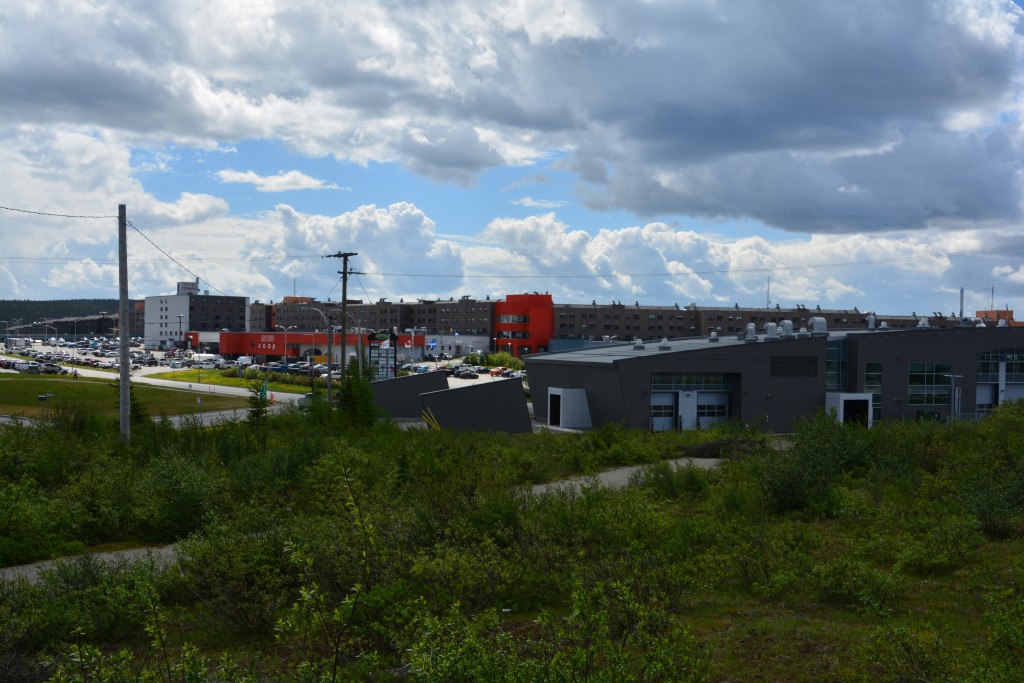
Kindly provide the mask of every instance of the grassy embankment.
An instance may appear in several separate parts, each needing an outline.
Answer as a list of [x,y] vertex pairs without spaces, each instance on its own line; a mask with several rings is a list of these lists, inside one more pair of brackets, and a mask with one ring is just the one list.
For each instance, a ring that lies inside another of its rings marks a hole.
[[[70,375],[38,375],[0,374],[0,414],[37,418],[60,403],[71,403],[85,411],[104,417],[117,416],[119,408],[115,377],[105,379],[80,377],[76,380]],[[176,415],[201,411],[228,410],[247,407],[247,399],[242,397],[160,388],[133,382],[132,389],[137,399],[151,416]]]
[[[130,445],[116,446],[116,435],[66,424],[0,430],[0,552],[49,553],[75,540],[87,546],[129,538],[158,543],[183,538],[176,569],[144,565],[103,568],[85,559],[64,564],[38,586],[0,585],[0,662],[28,681],[59,673],[65,681],[144,679],[205,680],[560,681],[1020,681],[1024,650],[1024,406],[1010,404],[977,424],[885,423],[870,431],[818,417],[802,425],[785,450],[774,449],[768,436],[741,430],[651,434],[608,427],[581,434],[492,435],[345,425],[340,414],[317,403],[311,411],[209,428],[150,425],[134,431]],[[534,483],[631,463],[651,463],[625,491],[591,488],[538,495],[524,493]],[[659,465],[705,439],[733,438],[729,461],[715,471]]]

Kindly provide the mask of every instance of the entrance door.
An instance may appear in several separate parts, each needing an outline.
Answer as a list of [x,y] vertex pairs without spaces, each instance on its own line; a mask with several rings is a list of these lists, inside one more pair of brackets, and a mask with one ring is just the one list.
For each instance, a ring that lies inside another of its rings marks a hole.
[[561,394],[551,393],[549,396],[548,416],[549,426],[559,426],[561,423]]

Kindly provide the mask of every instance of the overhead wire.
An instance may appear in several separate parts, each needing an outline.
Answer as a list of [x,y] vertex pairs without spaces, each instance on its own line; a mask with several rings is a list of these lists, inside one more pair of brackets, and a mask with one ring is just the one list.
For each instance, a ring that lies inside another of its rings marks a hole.
[[[927,260],[943,257],[967,256],[1019,250],[1024,248],[1024,243],[1013,243],[996,247],[971,250],[952,251],[926,255],[889,257],[889,258],[790,265],[785,266],[786,270],[867,266]],[[527,280],[540,278],[565,280],[602,278],[610,275],[599,273],[573,274],[514,274],[492,273],[481,274],[461,273],[409,273],[380,271],[363,274],[381,277],[485,279]],[[322,254],[271,255],[267,256],[221,257],[202,258],[204,263],[225,263],[317,259],[322,258]],[[208,285],[217,292],[225,294],[205,279],[197,275],[144,234],[129,220],[129,225],[163,255],[165,259],[132,259],[134,264],[162,263],[168,260]],[[782,266],[763,266],[759,267],[692,270],[688,274],[704,276],[775,272]],[[0,255],[0,261],[28,263],[71,263],[82,259],[71,257],[29,257]],[[59,214],[15,208],[0,205],[0,209],[35,215],[81,219],[117,219],[117,216]],[[617,275],[634,278],[657,277],[671,277],[679,274],[667,271],[643,273],[617,273]],[[116,260],[93,260],[99,264],[116,263]]]
[[226,293],[216,287],[206,279],[199,276],[164,250],[134,225],[131,221],[126,219],[126,225],[132,228],[132,229],[161,253],[169,260],[174,263],[183,270],[193,276],[199,281],[205,282],[210,288],[224,296],[228,296]]

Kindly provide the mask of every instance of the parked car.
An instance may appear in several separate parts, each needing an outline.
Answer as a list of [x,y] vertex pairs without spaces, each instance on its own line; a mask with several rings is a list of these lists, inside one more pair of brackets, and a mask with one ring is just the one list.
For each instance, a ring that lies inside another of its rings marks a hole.
[[460,379],[478,379],[480,375],[473,370],[468,369],[464,369],[459,371],[454,374],[454,377]]
[[197,366],[198,368],[208,370],[212,370],[216,369],[216,365],[214,361],[208,361],[210,360],[201,362]]
[[68,370],[65,368],[55,363],[51,363],[43,363],[40,367],[40,372],[47,374],[68,374]]

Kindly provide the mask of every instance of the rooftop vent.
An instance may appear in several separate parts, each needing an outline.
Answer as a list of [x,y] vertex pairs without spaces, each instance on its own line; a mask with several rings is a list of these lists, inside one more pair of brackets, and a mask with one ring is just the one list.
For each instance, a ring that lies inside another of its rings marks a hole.
[[757,341],[756,324],[751,322],[746,325],[746,332],[744,340],[747,343],[756,343]]
[[777,324],[773,322],[768,322],[765,326],[765,341],[778,341],[780,338]]
[[877,329],[876,326],[876,317],[872,314],[867,315],[867,323],[868,329],[873,331]]
[[888,323],[885,321],[883,321],[879,323],[879,329],[884,330],[888,329]]
[[810,331],[811,336],[822,336],[827,337],[828,335],[826,318],[817,316],[809,319],[809,323],[811,328]]
[[668,351],[672,348],[669,344],[667,338],[663,338],[658,346],[658,350],[663,351]]
[[636,337],[633,342],[633,350],[644,350],[645,346],[642,339]]
[[708,338],[709,343],[717,343],[719,340],[717,332],[713,331],[710,333],[709,340]]

